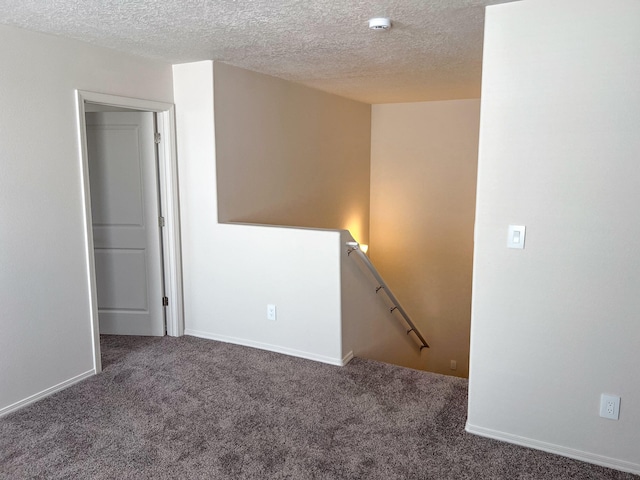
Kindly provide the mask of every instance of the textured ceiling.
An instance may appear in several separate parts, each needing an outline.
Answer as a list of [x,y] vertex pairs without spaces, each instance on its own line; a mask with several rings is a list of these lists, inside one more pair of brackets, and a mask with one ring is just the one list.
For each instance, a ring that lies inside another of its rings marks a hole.
[[[0,0],[0,23],[81,40],[94,44],[174,63],[212,59],[297,82],[368,103],[419,101],[478,97],[480,93],[484,6],[509,1],[496,0]],[[385,15],[392,19],[393,27],[388,33],[368,30],[368,18]]]

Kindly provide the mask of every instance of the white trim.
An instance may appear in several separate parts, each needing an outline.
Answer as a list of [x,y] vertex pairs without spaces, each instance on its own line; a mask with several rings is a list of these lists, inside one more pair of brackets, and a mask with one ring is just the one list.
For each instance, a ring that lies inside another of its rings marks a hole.
[[77,92],[85,102],[95,103],[109,106],[113,106],[144,111],[159,112],[167,111],[173,108],[173,104],[129,97],[126,97],[81,90],[77,90]]
[[159,168],[161,208],[165,221],[165,226],[162,230],[164,262],[165,293],[169,300],[169,304],[166,308],[166,313],[167,334],[171,336],[182,336],[184,332],[184,320],[181,250],[179,201],[178,192],[178,174],[175,119],[175,109],[172,105],[168,110],[157,114],[158,130],[161,134],[161,142],[159,150]]
[[354,357],[353,351],[350,351],[343,357],[342,362],[342,366],[344,366],[348,364]]
[[159,131],[163,139],[159,145],[159,164],[161,207],[165,220],[165,227],[162,232],[165,282],[165,294],[169,300],[169,306],[166,310],[167,334],[173,336],[183,335],[184,323],[182,281],[182,268],[180,242],[180,226],[178,192],[176,140],[174,105],[168,103],[76,90],[78,118],[77,125],[80,144],[80,158],[82,175],[85,228],[86,259],[91,311],[90,315],[93,339],[94,365],[96,373],[101,371],[97,298],[90,198],[90,192],[86,137],[85,112],[85,102],[95,103],[157,113]]
[[640,474],[640,464],[629,462],[622,460],[591,453],[524,437],[508,433],[473,425],[467,422],[465,428],[468,433],[474,434],[485,437],[547,452],[594,464],[618,470],[635,474]]
[[345,360],[348,356],[343,359],[326,356],[284,347],[240,338],[189,329],[185,329],[184,334],[196,337],[244,346],[265,350],[297,357],[337,366],[342,366],[346,365]]
[[81,381],[98,373],[93,369],[48,388],[40,392],[0,409],[0,418],[10,413],[37,401],[42,399]]
[[85,247],[85,258],[87,265],[87,285],[90,298],[90,317],[92,337],[92,347],[94,362],[94,369],[96,373],[102,372],[100,349],[99,328],[96,279],[93,235],[92,224],[92,217],[90,205],[90,181],[88,163],[85,111],[85,99],[83,92],[76,90],[76,105],[78,113],[77,121],[77,125],[79,136],[79,149],[83,189],[82,194],[84,213]]

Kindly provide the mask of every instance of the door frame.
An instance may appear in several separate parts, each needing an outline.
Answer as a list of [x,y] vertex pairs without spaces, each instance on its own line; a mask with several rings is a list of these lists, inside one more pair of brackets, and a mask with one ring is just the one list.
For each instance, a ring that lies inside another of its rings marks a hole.
[[80,90],[76,90],[76,102],[82,178],[87,274],[90,308],[90,318],[93,341],[94,364],[95,374],[102,370],[100,351],[98,308],[92,220],[85,109],[85,102],[148,112],[156,113],[158,131],[162,137],[158,147],[158,166],[160,206],[161,213],[165,220],[165,226],[161,229],[163,263],[165,282],[165,294],[168,298],[168,304],[165,308],[167,335],[174,336],[184,336],[183,290],[178,185],[178,175],[175,118],[175,105],[167,103],[112,95]]

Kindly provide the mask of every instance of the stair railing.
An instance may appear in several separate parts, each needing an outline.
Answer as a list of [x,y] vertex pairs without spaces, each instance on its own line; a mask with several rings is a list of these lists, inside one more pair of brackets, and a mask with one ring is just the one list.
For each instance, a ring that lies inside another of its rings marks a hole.
[[383,289],[393,306],[390,309],[390,314],[397,310],[410,328],[407,331],[407,335],[413,332],[421,344],[420,349],[429,348],[429,346],[423,336],[417,328],[390,289],[368,257],[362,250],[357,242],[346,242],[348,256],[355,252],[369,270],[378,283],[378,285],[375,290],[376,294]]

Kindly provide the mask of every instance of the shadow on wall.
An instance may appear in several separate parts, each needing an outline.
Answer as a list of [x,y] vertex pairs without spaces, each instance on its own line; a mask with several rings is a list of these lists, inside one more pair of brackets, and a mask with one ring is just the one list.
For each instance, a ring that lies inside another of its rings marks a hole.
[[369,175],[371,136],[371,106],[280,79],[219,63],[214,64],[216,160],[219,221],[335,229],[349,229],[361,242],[368,243],[369,229]]

